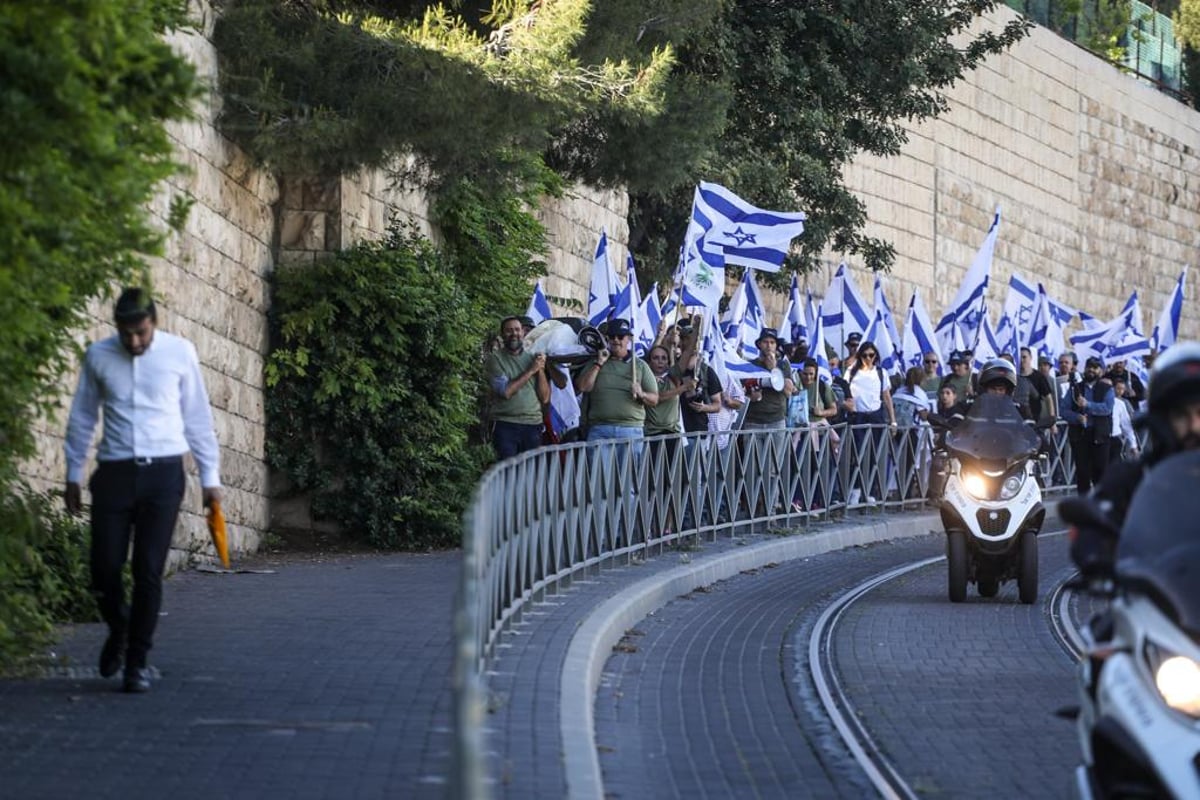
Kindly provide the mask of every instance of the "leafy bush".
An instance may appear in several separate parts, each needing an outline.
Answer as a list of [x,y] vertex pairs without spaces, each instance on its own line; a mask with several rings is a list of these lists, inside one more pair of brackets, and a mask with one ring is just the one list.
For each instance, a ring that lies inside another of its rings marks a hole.
[[358,245],[317,264],[276,269],[271,322],[274,347],[267,364],[267,457],[272,466],[286,474],[297,491],[310,493],[314,517],[337,521],[347,532],[378,546],[417,548],[456,545],[460,534],[459,519],[489,452],[469,442],[468,431],[479,422],[475,404],[482,388],[479,343],[491,320],[477,314],[470,297],[460,285],[446,256],[414,232],[396,227],[384,242]]
[[0,565],[0,673],[9,672],[29,663],[29,656],[50,643],[53,624],[60,622],[90,622],[98,619],[98,611],[90,587],[87,526],[82,520],[71,517],[61,510],[60,501],[48,495],[31,493],[28,489],[6,495],[0,501]]

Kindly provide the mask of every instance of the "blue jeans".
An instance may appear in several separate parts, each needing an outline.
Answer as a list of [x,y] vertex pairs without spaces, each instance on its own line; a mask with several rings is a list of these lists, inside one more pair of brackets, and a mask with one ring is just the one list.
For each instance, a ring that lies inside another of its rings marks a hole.
[[543,427],[541,423],[527,424],[496,420],[493,425],[492,436],[492,443],[499,459],[503,460],[540,446]]

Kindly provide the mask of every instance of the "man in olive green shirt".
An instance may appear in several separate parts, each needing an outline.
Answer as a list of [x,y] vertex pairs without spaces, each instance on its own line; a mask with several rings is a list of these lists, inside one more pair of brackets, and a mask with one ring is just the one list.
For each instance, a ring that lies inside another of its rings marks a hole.
[[[635,439],[642,438],[646,408],[655,406],[658,401],[658,383],[647,364],[634,356],[632,348],[632,331],[627,320],[615,319],[608,324],[608,349],[600,351],[595,358],[585,363],[573,381],[578,392],[589,396],[587,419],[589,441],[604,439]],[[632,380],[635,364],[637,369],[637,381]]]
[[503,320],[500,327],[503,347],[489,356],[487,363],[487,375],[495,400],[492,410],[492,442],[499,459],[503,460],[540,446],[543,427],[542,406],[550,400],[550,388],[545,369],[546,355],[525,352],[523,345],[524,331],[520,317],[512,316]]

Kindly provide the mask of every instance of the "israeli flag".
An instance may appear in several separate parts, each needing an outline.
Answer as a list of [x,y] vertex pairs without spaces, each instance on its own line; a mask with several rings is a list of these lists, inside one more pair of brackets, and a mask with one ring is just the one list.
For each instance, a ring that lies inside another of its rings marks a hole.
[[998,350],[1002,354],[1007,353],[1013,356],[1015,364],[1019,364],[1021,346],[1017,329],[1009,315],[1005,312],[1001,317],[995,331],[995,338]]
[[657,333],[663,317],[662,311],[659,305],[658,292],[658,283],[654,283],[641,304],[640,319],[644,320],[650,332],[650,345],[652,345]]
[[920,298],[918,291],[914,291],[907,311],[903,344],[904,361],[907,367],[922,366],[924,354],[930,352],[936,355],[938,359],[937,372],[939,376],[946,374],[945,360],[931,320]]
[[1077,312],[1078,314],[1083,330],[1091,330],[1103,327],[1105,323],[1101,320],[1081,310]]
[[597,326],[608,320],[615,306],[617,297],[621,287],[620,283],[610,261],[606,233],[602,229],[595,253],[590,281],[587,316],[590,325]]
[[973,369],[978,371],[989,361],[999,358],[1002,351],[997,340],[996,334],[986,313],[984,313],[977,343],[974,348]]
[[553,314],[546,296],[543,289],[541,280],[537,280],[533,293],[525,315],[531,318],[535,326],[548,319],[552,318]]
[[827,354],[824,333],[824,326],[822,320],[821,307],[817,306],[813,324],[809,352],[810,357],[816,361],[818,366],[818,378],[830,384],[832,380],[832,369]]
[[710,237],[712,242],[723,249],[726,263],[771,272],[778,272],[793,240],[803,234],[805,213],[769,211],[757,208],[723,187],[714,183],[700,182],[698,192],[706,210],[711,213],[710,219],[718,220]]
[[1187,271],[1186,266],[1181,273],[1174,289],[1168,298],[1149,340],[1154,352],[1161,352],[1175,343],[1178,339],[1185,291],[1185,282]]
[[[897,355],[897,362],[894,366],[898,369],[903,369],[903,360],[898,357],[902,355],[903,341],[897,329],[892,311],[883,292],[880,277],[876,275],[874,284],[873,296],[875,311],[881,318],[890,338]],[[882,350],[880,357],[882,362],[883,355]]]
[[1126,309],[1111,321],[1100,327],[1082,331],[1070,337],[1070,341],[1081,362],[1092,356],[1099,358],[1106,363],[1109,350],[1120,344],[1132,326],[1135,309],[1127,304]]
[[1142,314],[1137,290],[1134,290],[1122,310],[1122,313],[1127,312],[1131,312],[1130,323],[1130,329],[1139,336],[1143,335]]
[[1037,299],[1037,285],[1027,281],[1021,276],[1014,272],[1010,277],[1007,297],[1002,312],[1002,321],[1006,316],[1013,327],[1017,337],[1018,347],[1028,345],[1033,318],[1034,309]]
[[794,344],[802,338],[807,341],[809,329],[805,319],[805,308],[799,290],[797,277],[793,274],[787,302],[778,329],[782,335],[786,337],[788,342]]
[[751,359],[756,358],[759,354],[756,341],[765,325],[765,306],[753,275],[753,270],[746,270],[743,277],[742,285],[745,289],[746,304],[744,314],[733,337],[725,337],[735,339],[740,346],[741,352]]
[[559,388],[554,381],[550,381],[551,394],[549,408],[549,417],[552,429],[556,437],[561,438],[563,432],[579,426],[581,418],[581,407],[570,381],[569,370],[563,365],[547,365],[567,375],[568,379],[565,388]]
[[1075,310],[1057,303],[1050,298],[1043,284],[1038,283],[1038,298],[1028,346],[1036,353],[1053,359],[1067,350],[1063,335],[1064,315],[1067,322],[1077,314]]
[[882,311],[877,309],[872,323],[863,335],[863,342],[873,342],[879,353],[878,364],[887,374],[903,370],[903,362],[899,357],[895,346],[883,317]]
[[816,326],[817,319],[820,317],[810,289],[806,293],[806,304],[804,309],[805,327],[810,334],[810,341]]
[[838,268],[821,304],[824,335],[839,355],[844,354],[844,342],[849,335],[856,332],[862,334],[870,324],[872,317],[869,308],[855,284],[846,264],[842,263]]
[[979,337],[984,315],[984,304],[1000,221],[1000,208],[997,206],[991,226],[966,275],[951,306],[937,326],[937,333],[944,350],[954,349],[954,332],[957,328],[966,344],[976,344]]

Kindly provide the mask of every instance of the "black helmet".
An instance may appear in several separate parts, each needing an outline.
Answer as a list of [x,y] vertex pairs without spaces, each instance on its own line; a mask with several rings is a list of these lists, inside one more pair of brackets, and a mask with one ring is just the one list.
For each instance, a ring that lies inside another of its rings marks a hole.
[[1178,342],[1156,358],[1150,377],[1147,395],[1150,414],[1166,416],[1173,408],[1200,399],[1200,342]]
[[986,390],[990,385],[1000,382],[1004,382],[1008,394],[1015,392],[1017,385],[1017,375],[1013,364],[1004,359],[994,358],[986,362],[979,374],[978,384],[981,390]]

